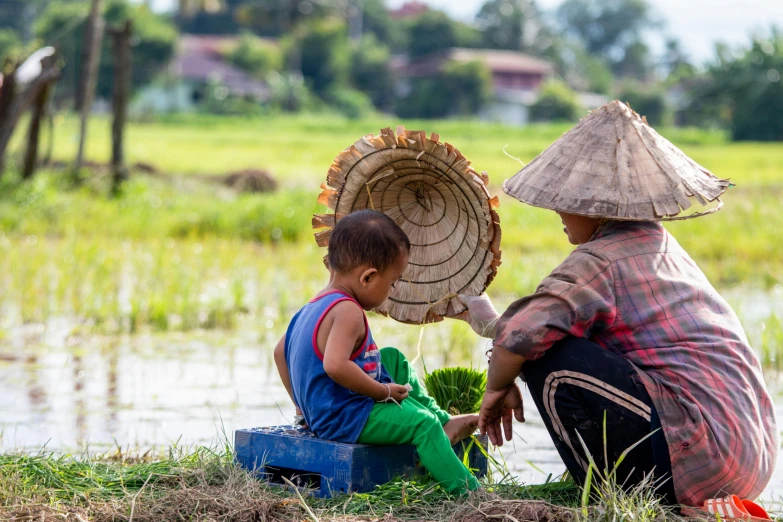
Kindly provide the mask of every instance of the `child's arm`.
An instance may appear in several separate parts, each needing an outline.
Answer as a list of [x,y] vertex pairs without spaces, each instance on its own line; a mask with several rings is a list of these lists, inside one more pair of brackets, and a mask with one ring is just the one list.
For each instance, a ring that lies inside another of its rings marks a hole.
[[278,371],[280,377],[288,394],[292,401],[298,409],[293,397],[288,369],[285,357],[285,333],[284,335],[277,344],[274,350],[274,358]]
[[392,383],[385,385],[371,378],[354,363],[350,359],[357,340],[364,340],[365,332],[364,316],[355,303],[345,302],[336,304],[328,314],[333,319],[331,325],[323,352],[323,359],[324,369],[328,376],[342,386],[362,395],[367,396],[377,401],[382,401],[390,397],[399,402],[407,397],[408,392],[405,386]]

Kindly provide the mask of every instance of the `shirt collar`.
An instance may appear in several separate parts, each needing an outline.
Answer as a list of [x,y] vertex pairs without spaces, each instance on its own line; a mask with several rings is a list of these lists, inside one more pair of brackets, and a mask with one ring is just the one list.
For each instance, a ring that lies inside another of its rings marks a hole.
[[644,228],[662,228],[660,223],[656,222],[642,221],[608,220],[607,220],[597,228],[593,235],[588,242],[591,242],[606,237],[622,232],[632,230],[636,230]]

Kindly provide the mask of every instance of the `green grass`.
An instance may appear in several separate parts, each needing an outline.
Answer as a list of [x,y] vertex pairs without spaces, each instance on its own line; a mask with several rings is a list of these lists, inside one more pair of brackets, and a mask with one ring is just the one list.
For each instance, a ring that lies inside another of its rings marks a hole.
[[163,455],[129,455],[119,451],[91,457],[47,454],[32,455],[10,454],[0,455],[0,519],[35,519],[76,514],[86,520],[126,520],[132,517],[136,521],[169,520],[304,520],[307,507],[321,520],[356,520],[388,513],[386,520],[468,520],[479,512],[474,504],[483,510],[492,510],[510,505],[549,514],[566,513],[567,508],[551,506],[540,501],[575,507],[579,498],[579,489],[571,482],[554,482],[533,486],[524,486],[511,481],[499,484],[483,481],[484,491],[474,494],[467,503],[446,493],[440,486],[425,479],[391,481],[372,492],[328,499],[305,498],[303,503],[293,492],[269,485],[234,465],[231,447],[227,444],[217,449],[201,447],[191,451],[175,448]]
[[[507,152],[527,163],[571,127],[566,124],[545,124],[516,128],[470,120],[424,121],[400,119],[392,116],[376,116],[359,120],[348,120],[334,115],[283,115],[251,118],[184,115],[151,122],[132,122],[128,129],[128,161],[152,163],[165,172],[191,174],[218,174],[249,167],[269,169],[288,188],[309,184],[316,189],[337,154],[365,134],[376,133],[382,128],[404,124],[406,128],[438,133],[471,160],[477,171],[487,170],[496,186],[519,170],[520,164],[504,155],[502,148],[508,144]],[[693,129],[664,129],[660,132],[718,176],[727,177],[748,187],[779,183],[783,164],[783,147],[776,144],[728,144],[723,133]],[[61,116],[56,120],[54,158],[70,162],[75,157],[78,122],[73,116]],[[111,148],[108,118],[94,118],[91,124],[86,156],[97,161],[107,162]]]
[[[134,176],[117,199],[107,197],[106,180],[98,177],[79,188],[72,187],[65,172],[42,171],[33,182],[21,183],[8,173],[0,181],[0,299],[19,321],[43,321],[55,314],[69,314],[107,331],[138,329],[143,326],[164,329],[233,326],[242,314],[258,315],[272,305],[282,318],[326,282],[321,262],[324,251],[314,247],[310,223],[319,187],[334,156],[362,135],[401,122],[379,116],[356,121],[330,116],[217,117],[186,115],[130,125],[127,149],[130,160],[151,163],[173,176]],[[723,133],[684,129],[665,129],[661,132],[718,175],[731,178],[738,186],[725,194],[726,208],[715,215],[666,225],[719,290],[746,287],[768,289],[782,283],[783,242],[779,240],[779,202],[783,187],[783,144],[728,143]],[[499,212],[503,229],[503,264],[489,292],[502,303],[529,293],[571,250],[555,213],[523,205],[503,195]],[[499,193],[499,183],[521,167],[501,151],[507,143],[509,153],[528,161],[568,129],[563,125],[540,125],[517,129],[472,121],[404,121],[408,127],[438,132],[468,156],[478,170],[489,170],[492,193]],[[205,183],[188,174],[216,174],[249,167],[267,168],[278,177],[283,188],[276,193],[239,195],[218,185]],[[54,154],[57,160],[70,160],[75,152],[76,119],[68,115],[57,119]],[[105,162],[109,149],[108,120],[94,118],[87,150],[90,158]],[[456,325],[437,342],[449,343],[461,354],[474,349]]]

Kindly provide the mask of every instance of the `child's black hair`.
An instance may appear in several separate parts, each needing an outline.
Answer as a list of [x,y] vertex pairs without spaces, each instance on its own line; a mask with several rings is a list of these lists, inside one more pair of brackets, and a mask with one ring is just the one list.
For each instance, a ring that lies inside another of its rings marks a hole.
[[404,231],[390,218],[384,213],[368,209],[354,212],[338,221],[331,235],[328,246],[328,263],[330,268],[338,272],[345,273],[350,271],[359,266],[365,265],[375,268],[379,271],[383,271],[393,264],[401,253],[410,251],[410,242]]

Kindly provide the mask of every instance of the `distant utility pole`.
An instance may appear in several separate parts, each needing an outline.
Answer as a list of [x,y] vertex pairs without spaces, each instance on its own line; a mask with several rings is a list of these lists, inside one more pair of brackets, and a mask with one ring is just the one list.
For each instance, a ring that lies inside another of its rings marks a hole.
[[83,165],[84,149],[87,133],[88,120],[91,109],[96,87],[97,77],[104,26],[104,22],[101,14],[102,0],[92,0],[91,9],[85,34],[85,46],[84,61],[82,71],[81,114],[79,144],[77,156],[74,168],[77,176]]
[[350,0],[348,9],[349,39],[355,43],[360,41],[363,33],[363,6],[364,0]]

